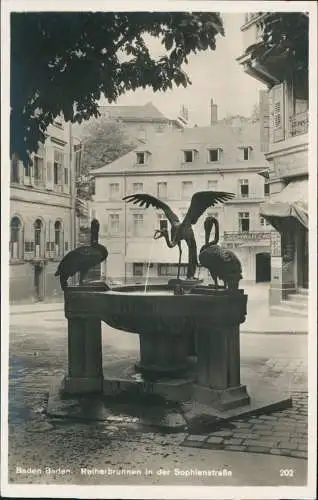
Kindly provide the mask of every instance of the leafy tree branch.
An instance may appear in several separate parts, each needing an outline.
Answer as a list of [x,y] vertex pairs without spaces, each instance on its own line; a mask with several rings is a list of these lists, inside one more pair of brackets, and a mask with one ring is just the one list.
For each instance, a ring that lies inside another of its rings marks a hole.
[[[156,91],[164,91],[176,85],[185,87],[191,83],[182,66],[186,63],[190,54],[205,50],[216,50],[216,35],[224,34],[222,20],[218,13],[156,12],[47,12],[25,13],[11,13],[11,121],[10,154],[17,154],[24,164],[29,163],[31,153],[37,151],[39,142],[44,142],[46,129],[61,113],[67,121],[80,123],[92,116],[98,117],[98,101],[104,95],[111,104],[126,91],[149,87]],[[150,35],[161,40],[165,54],[158,58],[153,57],[145,41],[145,35]]]

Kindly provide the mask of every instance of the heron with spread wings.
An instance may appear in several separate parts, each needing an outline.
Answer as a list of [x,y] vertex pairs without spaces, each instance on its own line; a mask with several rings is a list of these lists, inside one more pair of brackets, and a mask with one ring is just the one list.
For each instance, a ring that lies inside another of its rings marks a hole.
[[156,230],[154,236],[155,240],[164,237],[169,248],[173,248],[177,245],[179,249],[179,257],[177,278],[179,279],[182,252],[181,241],[185,240],[188,247],[188,260],[187,279],[193,279],[198,264],[197,259],[197,247],[192,225],[196,224],[200,216],[204,213],[207,208],[215,206],[218,202],[224,202],[233,198],[235,195],[231,193],[220,191],[202,191],[195,193],[192,197],[189,208],[182,222],[181,223],[178,217],[167,204],[152,195],[141,193],[125,196],[123,200],[148,208],[150,206],[162,210],[170,223],[171,227],[170,239],[167,230]]

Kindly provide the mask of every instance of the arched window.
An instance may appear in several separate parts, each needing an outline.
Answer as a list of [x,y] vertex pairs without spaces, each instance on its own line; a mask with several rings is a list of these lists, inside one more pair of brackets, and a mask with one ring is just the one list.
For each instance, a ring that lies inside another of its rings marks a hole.
[[62,234],[61,236],[62,230],[62,226],[61,222],[57,220],[54,225],[55,241],[55,254],[56,256],[60,256],[61,255],[62,245]]
[[43,224],[41,220],[37,218],[34,224],[34,232],[35,252],[35,256],[39,258],[42,254],[43,244]]
[[21,258],[21,251],[23,246],[22,235],[22,225],[20,219],[16,216],[11,219],[10,228],[10,258],[12,259],[16,259]]

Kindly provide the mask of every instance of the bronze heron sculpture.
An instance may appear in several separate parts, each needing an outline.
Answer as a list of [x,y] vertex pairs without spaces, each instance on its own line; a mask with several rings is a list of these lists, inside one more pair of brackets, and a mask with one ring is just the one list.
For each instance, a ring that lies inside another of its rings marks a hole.
[[79,283],[82,284],[86,275],[90,269],[107,259],[108,255],[108,252],[105,246],[99,244],[98,239],[100,225],[97,219],[93,219],[91,223],[91,245],[83,245],[67,253],[60,262],[55,275],[60,277],[60,282],[62,290],[66,289],[68,285],[68,278],[74,275],[78,272],[80,273]]
[[125,196],[123,200],[137,204],[141,207],[147,207],[151,206],[163,211],[171,226],[170,238],[167,230],[156,230],[153,238],[157,239],[164,237],[169,248],[173,248],[177,245],[179,249],[179,257],[177,278],[179,279],[182,252],[181,241],[186,241],[188,248],[188,260],[187,279],[193,279],[198,264],[197,259],[197,247],[194,234],[192,227],[207,208],[215,206],[219,202],[224,202],[233,198],[235,195],[231,193],[220,191],[201,191],[193,194],[189,208],[182,222],[181,223],[178,217],[167,204],[152,195],[141,193]]
[[[209,272],[216,286],[218,287],[218,277],[224,282],[224,286],[230,290],[234,290],[238,288],[239,281],[242,279],[242,269],[241,262],[233,252],[218,245],[219,237],[219,224],[217,219],[213,217],[207,217],[204,223],[205,233],[205,243],[201,248],[199,256],[199,261],[202,267],[205,267]],[[213,226],[215,227],[215,235],[213,240],[209,241],[210,236]]]

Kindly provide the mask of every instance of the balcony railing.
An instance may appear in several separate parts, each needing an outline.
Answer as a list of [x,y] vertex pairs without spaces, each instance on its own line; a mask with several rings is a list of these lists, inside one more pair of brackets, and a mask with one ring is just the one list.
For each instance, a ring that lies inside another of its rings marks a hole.
[[308,111],[303,111],[305,112],[298,113],[290,117],[290,130],[291,136],[296,136],[304,134],[308,132]]
[[254,231],[246,232],[224,231],[224,233],[223,238],[224,242],[238,242],[243,241],[241,242],[250,241],[254,241],[269,240],[271,231],[269,230],[267,231]]

